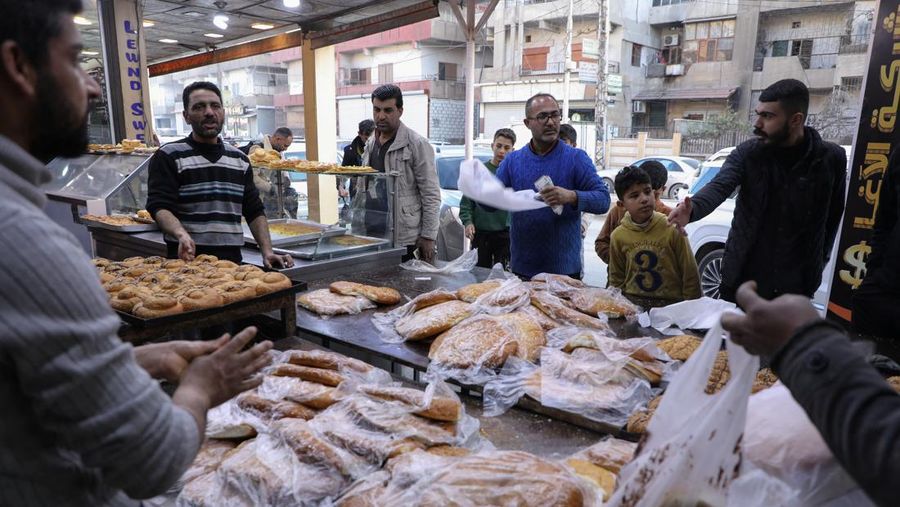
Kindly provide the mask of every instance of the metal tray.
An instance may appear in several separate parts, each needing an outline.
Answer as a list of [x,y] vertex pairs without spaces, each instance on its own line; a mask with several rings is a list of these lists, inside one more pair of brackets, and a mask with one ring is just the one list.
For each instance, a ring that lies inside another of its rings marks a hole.
[[[274,233],[270,230],[270,234],[273,247],[277,247],[315,242],[322,236],[327,237],[343,235],[346,233],[346,229],[341,227],[332,227],[312,221],[292,219],[272,219],[268,221],[269,225],[278,224],[300,224],[318,228],[318,232],[306,234],[290,236],[286,236]],[[245,242],[255,245],[257,244],[246,222],[242,222],[242,226]]]
[[292,286],[266,295],[213,308],[190,311],[158,318],[146,319],[124,312],[116,311],[122,321],[136,328],[158,327],[167,326],[205,319],[209,317],[223,315],[252,306],[273,301],[298,292],[306,291],[307,283],[292,280]]
[[107,224],[102,222],[99,222],[88,219],[80,218],[81,222],[89,228],[95,228],[127,233],[138,232],[146,232],[159,230],[159,226],[156,222],[143,224],[127,225],[123,226]]
[[279,249],[278,253],[288,254],[301,259],[308,260],[315,260],[338,257],[363,252],[372,251],[376,251],[390,245],[390,241],[386,239],[357,235],[346,234],[339,236],[343,238],[360,238],[371,241],[368,244],[347,246],[336,243],[337,236],[324,237],[320,242],[316,242],[295,246],[290,249]]

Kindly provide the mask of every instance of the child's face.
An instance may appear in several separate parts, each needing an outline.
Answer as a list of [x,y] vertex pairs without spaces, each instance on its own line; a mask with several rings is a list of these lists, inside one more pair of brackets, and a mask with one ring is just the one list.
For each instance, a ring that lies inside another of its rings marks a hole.
[[503,160],[507,154],[513,150],[513,144],[512,140],[502,136],[497,136],[492,145],[493,157],[497,164]]
[[626,192],[622,201],[624,207],[631,216],[632,220],[637,223],[644,223],[652,216],[655,206],[655,196],[650,184],[637,183],[631,186]]

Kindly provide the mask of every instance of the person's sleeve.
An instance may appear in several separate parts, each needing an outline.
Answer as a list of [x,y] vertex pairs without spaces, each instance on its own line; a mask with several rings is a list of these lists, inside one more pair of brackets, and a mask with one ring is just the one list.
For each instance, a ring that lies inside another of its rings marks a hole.
[[870,243],[872,249],[866,265],[871,268],[879,267],[884,263],[884,259],[892,257],[887,252],[891,243],[891,236],[900,233],[895,231],[898,218],[898,198],[897,193],[900,189],[900,148],[894,150],[889,162],[888,168],[882,181],[879,196],[879,202]]
[[417,143],[415,162],[413,169],[420,197],[422,208],[422,217],[420,237],[432,240],[437,238],[439,223],[439,213],[441,201],[440,189],[434,161],[434,151],[425,139],[420,139]]
[[100,469],[106,487],[121,489],[132,498],[148,498],[165,492],[193,462],[201,440],[193,417],[173,404],[157,383],[135,361],[132,347],[116,336],[121,321],[111,310],[96,273],[85,256],[63,230],[42,220],[22,220],[21,216],[14,215],[0,222],[0,240],[6,245],[15,245],[16,252],[0,263],[0,342],[3,346],[6,367],[14,368],[17,384],[8,388],[19,390],[26,407],[4,407],[4,410],[27,410],[33,412],[47,438],[76,453],[84,467]]
[[879,505],[895,505],[900,495],[900,431],[900,397],[866,361],[837,326],[823,319],[801,329],[773,359],[772,364],[775,371],[814,424],[838,461],[873,501]]
[[695,221],[703,218],[713,211],[729,197],[730,197],[741,184],[745,169],[746,150],[750,149],[742,145],[738,147],[729,154],[718,173],[712,180],[691,197],[692,209],[690,221]]
[[596,168],[587,155],[583,150],[577,150],[576,161],[576,188],[574,190],[578,197],[577,210],[581,212],[587,212],[597,214],[602,214],[607,212],[610,206],[610,197],[609,190],[596,172]]
[[610,260],[610,249],[611,233],[619,223],[620,217],[617,211],[618,207],[613,207],[607,214],[602,228],[595,241],[595,250],[597,254],[605,263],[609,264]]
[[475,202],[467,197],[463,196],[460,201],[459,214],[460,221],[462,222],[463,226],[467,226],[473,223],[475,207]]
[[244,163],[248,164],[245,172],[244,185],[244,193],[242,205],[242,213],[248,224],[258,217],[265,215],[265,209],[260,197],[259,192],[254,182],[254,177],[253,170],[250,166],[249,160],[244,159]]
[[179,185],[177,174],[177,165],[171,156],[161,150],[157,150],[150,160],[148,170],[148,196],[146,206],[147,211],[154,217],[159,210],[167,210],[177,216],[177,200]]
[[687,300],[700,298],[702,294],[699,278],[698,268],[687,238],[676,231],[669,228],[674,239],[674,248],[676,256],[675,261],[679,263],[682,276],[682,299]]
[[355,159],[352,152],[353,148],[352,142],[350,145],[344,147],[343,151],[342,166],[350,166],[354,165]]
[[614,287],[624,291],[625,287],[626,261],[618,235],[612,233],[609,256],[608,277],[608,287]]
[[847,165],[846,154],[843,148],[835,146],[836,155],[834,163],[839,165],[830,200],[830,206],[826,220],[825,227],[825,239],[823,247],[823,256],[824,264],[828,263],[843,213],[845,208],[846,186],[846,169]]
[[496,171],[495,176],[502,182],[505,187],[509,188],[513,187],[511,175],[509,167],[510,165],[509,161],[511,157],[508,154],[501,163]]

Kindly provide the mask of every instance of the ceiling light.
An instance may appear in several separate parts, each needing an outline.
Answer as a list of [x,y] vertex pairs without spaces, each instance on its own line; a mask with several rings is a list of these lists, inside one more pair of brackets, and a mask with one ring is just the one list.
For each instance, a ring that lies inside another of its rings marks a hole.
[[165,38],[163,39],[159,39],[159,42],[163,43],[172,44],[178,43],[178,41],[174,39]]
[[90,56],[95,56],[99,54],[97,51],[94,51],[84,50],[80,53],[83,55]]
[[82,16],[74,16],[73,20],[75,24],[82,25],[91,25],[92,23],[91,21]]
[[215,33],[205,33],[204,35],[205,37],[214,38],[220,38],[225,37],[221,34]]
[[155,24],[153,21],[148,20],[144,20],[142,23],[142,26],[146,28],[152,27],[156,25]]
[[296,8],[300,6],[300,0],[283,0],[283,3],[284,7],[291,8]]
[[229,19],[228,16],[222,15],[215,15],[213,19],[213,24],[220,29],[225,30],[228,28],[228,23]]
[[251,25],[251,29],[252,28],[260,30],[268,30],[274,28],[274,25],[269,24],[265,23],[255,23]]

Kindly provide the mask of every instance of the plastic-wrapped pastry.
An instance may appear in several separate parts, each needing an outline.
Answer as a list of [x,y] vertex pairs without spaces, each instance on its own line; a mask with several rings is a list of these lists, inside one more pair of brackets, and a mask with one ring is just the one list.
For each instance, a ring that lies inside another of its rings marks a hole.
[[603,314],[611,318],[620,318],[635,315],[638,313],[639,308],[628,300],[617,289],[589,288],[586,287],[572,291],[568,294],[569,299],[578,310],[592,316]]
[[356,314],[368,309],[375,308],[376,304],[366,298],[359,296],[346,296],[334,293],[327,289],[320,289],[299,295],[297,298],[297,303],[304,308],[317,314],[330,316],[344,314]]
[[462,301],[454,300],[427,307],[412,314],[396,321],[395,328],[398,334],[408,340],[422,340],[446,331],[461,321],[472,315],[472,309],[470,304]]
[[400,293],[396,290],[392,288],[371,286],[353,282],[343,281],[337,281],[330,284],[329,289],[335,293],[350,296],[360,296],[365,297],[376,303],[384,305],[393,305],[399,303],[401,299]]

